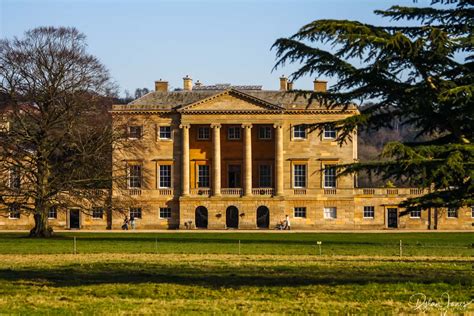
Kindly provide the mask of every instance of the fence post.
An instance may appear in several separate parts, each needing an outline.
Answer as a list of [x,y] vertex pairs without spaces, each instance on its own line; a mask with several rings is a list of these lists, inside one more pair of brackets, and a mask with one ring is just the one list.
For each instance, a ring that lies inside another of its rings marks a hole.
[[74,236],[74,244],[73,242],[74,246],[74,249],[73,252],[75,256],[77,253],[77,247],[76,236]]
[[400,240],[399,253],[400,259],[402,256],[402,240]]

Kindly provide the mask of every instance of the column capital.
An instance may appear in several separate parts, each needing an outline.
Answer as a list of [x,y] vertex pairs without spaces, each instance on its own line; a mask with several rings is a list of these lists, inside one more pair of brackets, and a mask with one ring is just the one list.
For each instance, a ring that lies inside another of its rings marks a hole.
[[282,123],[276,123],[272,126],[276,129],[278,129],[283,127]]
[[250,123],[244,123],[240,126],[243,128],[251,128],[254,126]]
[[223,126],[219,123],[213,123],[209,125],[211,126],[209,127],[213,128],[217,128],[218,129],[222,127]]
[[180,124],[179,127],[181,129],[190,129],[191,125],[190,127],[190,124]]

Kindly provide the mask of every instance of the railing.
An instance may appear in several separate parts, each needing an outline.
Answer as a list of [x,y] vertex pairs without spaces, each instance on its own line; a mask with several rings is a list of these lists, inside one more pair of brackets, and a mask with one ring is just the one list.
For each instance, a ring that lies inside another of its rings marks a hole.
[[294,189],[294,195],[306,195],[306,189],[302,188],[297,188],[299,189]]
[[397,195],[398,193],[398,189],[387,189],[387,194],[390,195]]
[[366,195],[374,195],[375,193],[375,189],[373,188],[364,188],[363,190],[363,194]]
[[274,189],[272,188],[253,188],[252,190],[252,194],[255,195],[273,196],[274,192]]
[[129,189],[129,195],[137,196],[142,194],[142,190],[140,189]]
[[336,188],[324,188],[324,194],[327,195],[336,195],[337,193],[337,192]]
[[173,189],[169,188],[160,188],[159,191],[159,195],[164,196],[172,196],[173,194]]
[[193,188],[191,189],[190,190],[190,194],[193,195],[206,196],[210,196],[211,192],[211,189],[209,188]]
[[410,194],[413,195],[420,195],[424,193],[424,189],[422,188],[410,188]]
[[222,188],[221,190],[221,194],[223,195],[232,196],[241,196],[242,194],[242,188]]

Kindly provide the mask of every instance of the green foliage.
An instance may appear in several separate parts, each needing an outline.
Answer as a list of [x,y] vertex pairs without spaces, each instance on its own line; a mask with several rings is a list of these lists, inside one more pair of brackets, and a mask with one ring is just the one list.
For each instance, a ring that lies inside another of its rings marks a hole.
[[[473,204],[474,125],[473,80],[474,61],[473,52],[473,22],[474,10],[472,1],[432,1],[431,7],[410,7],[394,6],[385,11],[377,10],[376,14],[396,22],[388,26],[375,26],[347,20],[316,20],[304,26],[290,38],[279,39],[273,44],[278,58],[275,68],[281,67],[288,63],[297,63],[301,65],[292,75],[292,80],[307,75],[336,77],[339,81],[326,93],[314,93],[315,98],[324,99],[329,107],[339,104],[362,103],[371,103],[370,106],[361,107],[359,115],[335,122],[339,130],[337,141],[342,144],[357,131],[368,132],[390,127],[394,121],[410,125],[418,131],[415,142],[387,143],[380,160],[341,166],[342,174],[364,171],[377,174],[386,180],[395,179],[415,186],[431,188],[431,193],[423,197],[407,200],[403,205],[409,209],[435,207],[456,207]],[[333,51],[327,51],[321,48],[323,44],[329,44]],[[360,67],[351,63],[354,59],[359,61]]]

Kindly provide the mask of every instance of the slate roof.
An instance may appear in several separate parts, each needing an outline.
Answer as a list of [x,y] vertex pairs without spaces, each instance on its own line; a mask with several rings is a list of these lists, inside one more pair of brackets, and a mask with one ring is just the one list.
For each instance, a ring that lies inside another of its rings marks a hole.
[[[166,111],[175,110],[215,95],[221,94],[224,90],[200,90],[188,91],[180,90],[182,91],[159,92],[153,91],[140,98],[133,101],[126,105],[114,105],[112,110],[162,110]],[[326,109],[326,106],[321,106],[318,101],[314,99],[310,99],[311,92],[283,91],[261,90],[238,90],[234,89],[234,91],[254,97],[263,100],[263,101],[288,110],[321,109]],[[355,107],[350,107],[350,109],[355,109]]]

